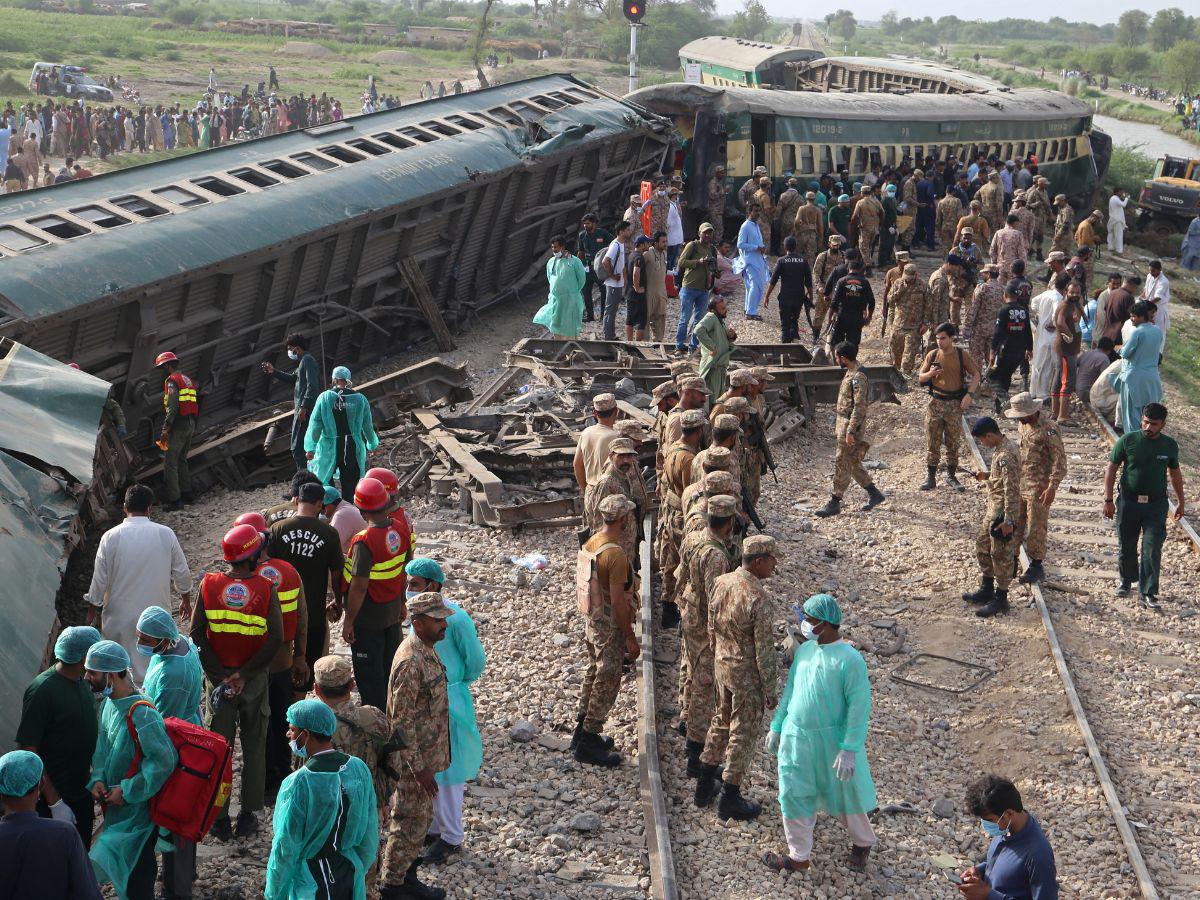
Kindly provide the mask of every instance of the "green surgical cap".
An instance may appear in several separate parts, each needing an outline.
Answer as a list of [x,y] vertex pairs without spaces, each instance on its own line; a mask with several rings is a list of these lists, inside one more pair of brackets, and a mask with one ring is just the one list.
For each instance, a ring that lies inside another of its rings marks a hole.
[[425,557],[416,557],[409,561],[404,568],[407,575],[421,577],[441,585],[445,584],[445,576],[443,570],[435,560]]
[[312,699],[305,699],[292,704],[288,709],[286,715],[287,721],[297,728],[330,737],[335,733],[337,726],[336,717],[332,710],[321,701]]
[[352,379],[350,370],[344,366],[336,366],[332,372],[332,380],[343,380],[350,382]]
[[178,628],[171,614],[163,608],[158,606],[151,606],[144,610],[137,622],[137,631],[147,636],[159,639],[177,640],[179,636]]
[[341,492],[335,487],[326,485],[323,500],[324,505],[331,505],[341,500]]
[[40,782],[43,772],[43,762],[36,753],[17,749],[0,756],[0,795],[11,797],[22,797],[30,793]]
[[836,600],[828,594],[821,593],[812,596],[803,603],[803,612],[811,618],[826,622],[840,627],[842,620],[842,612]]
[[55,658],[66,664],[76,664],[82,661],[91,646],[101,640],[101,636],[98,630],[90,626],[73,626],[63,630],[57,640],[55,646]]
[[112,673],[124,672],[130,668],[130,657],[123,647],[114,641],[104,640],[95,644],[88,650],[85,665],[89,671]]

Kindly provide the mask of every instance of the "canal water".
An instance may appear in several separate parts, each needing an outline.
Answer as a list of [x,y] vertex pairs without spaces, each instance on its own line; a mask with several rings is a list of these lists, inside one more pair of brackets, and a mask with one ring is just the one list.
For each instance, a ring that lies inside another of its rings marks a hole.
[[1167,155],[1190,157],[1200,156],[1200,144],[1195,144],[1180,137],[1166,132],[1154,125],[1124,121],[1101,115],[1094,115],[1093,120],[1095,127],[1111,136],[1115,146],[1121,146],[1136,150],[1154,159]]

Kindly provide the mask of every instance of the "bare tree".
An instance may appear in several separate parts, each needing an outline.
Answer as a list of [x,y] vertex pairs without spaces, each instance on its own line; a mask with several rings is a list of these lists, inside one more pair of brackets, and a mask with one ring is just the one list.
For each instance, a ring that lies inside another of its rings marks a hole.
[[488,16],[495,0],[485,0],[485,5],[480,17],[474,46],[473,59],[476,75],[480,88],[487,88],[489,84],[480,64],[480,57],[486,35]]

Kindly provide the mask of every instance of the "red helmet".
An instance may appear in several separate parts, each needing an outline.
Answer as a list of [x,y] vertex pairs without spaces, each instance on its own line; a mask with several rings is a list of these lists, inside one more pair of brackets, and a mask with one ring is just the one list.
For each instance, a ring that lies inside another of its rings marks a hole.
[[71,368],[77,370],[81,370],[79,364],[75,362],[71,362],[67,364]]
[[236,517],[234,524],[235,526],[245,524],[253,526],[258,532],[267,532],[269,528],[268,524],[264,516],[259,512],[248,512]]
[[378,481],[382,484],[389,495],[395,494],[399,489],[399,483],[396,475],[389,470],[380,467],[376,467],[369,470],[364,477],[374,479]]
[[260,531],[251,524],[237,524],[226,533],[221,543],[223,558],[228,562],[240,562],[254,555],[262,545],[263,540]]
[[354,504],[363,512],[379,512],[387,508],[391,501],[387,491],[383,484],[378,479],[371,477],[366,477],[358,482],[354,494]]
[[155,367],[159,367],[168,362],[177,362],[178,360],[176,356],[173,352],[167,351],[159,354],[156,358],[154,363]]

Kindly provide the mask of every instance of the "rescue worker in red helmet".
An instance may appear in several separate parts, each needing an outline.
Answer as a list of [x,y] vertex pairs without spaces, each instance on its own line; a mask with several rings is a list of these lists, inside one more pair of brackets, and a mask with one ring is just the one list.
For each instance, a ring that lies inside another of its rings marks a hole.
[[[205,691],[209,698],[205,726],[227,738],[232,743],[240,730],[242,758],[240,808],[236,824],[238,837],[251,838],[259,831],[256,814],[264,805],[266,723],[268,716],[268,670],[283,638],[284,628],[278,593],[268,577],[255,573],[264,544],[263,536],[253,524],[238,524],[228,531],[221,542],[222,556],[229,564],[228,573],[208,572],[203,576],[189,634],[198,649],[205,674]],[[227,802],[211,831],[217,840],[228,840],[233,836]]]
[[180,372],[179,361],[173,352],[168,351],[158,354],[154,365],[164,372],[163,397],[165,415],[158,443],[165,453],[163,474],[165,489],[165,502],[168,509],[177,510],[192,499],[189,465],[187,455],[196,427],[199,412],[197,386],[191,378]]
[[401,624],[406,616],[404,567],[410,555],[411,542],[408,530],[397,525],[393,518],[393,500],[382,482],[373,477],[364,477],[355,489],[355,504],[368,522],[368,527],[352,537],[343,572],[342,587],[346,603],[342,636],[351,647],[355,678],[363,704],[386,708],[388,679],[392,660],[401,642]]
[[[268,698],[270,711],[266,736],[266,767],[265,794],[268,800],[276,794],[284,778],[291,773],[291,751],[288,745],[286,713],[295,692],[306,693],[308,673],[306,650],[309,612],[300,575],[291,562],[270,555],[268,545],[264,543],[255,572],[271,581],[277,592],[283,621],[283,634],[279,648],[268,670]],[[248,524],[256,528],[267,543],[269,537],[266,519],[260,512],[247,512],[235,519],[235,525]]]

